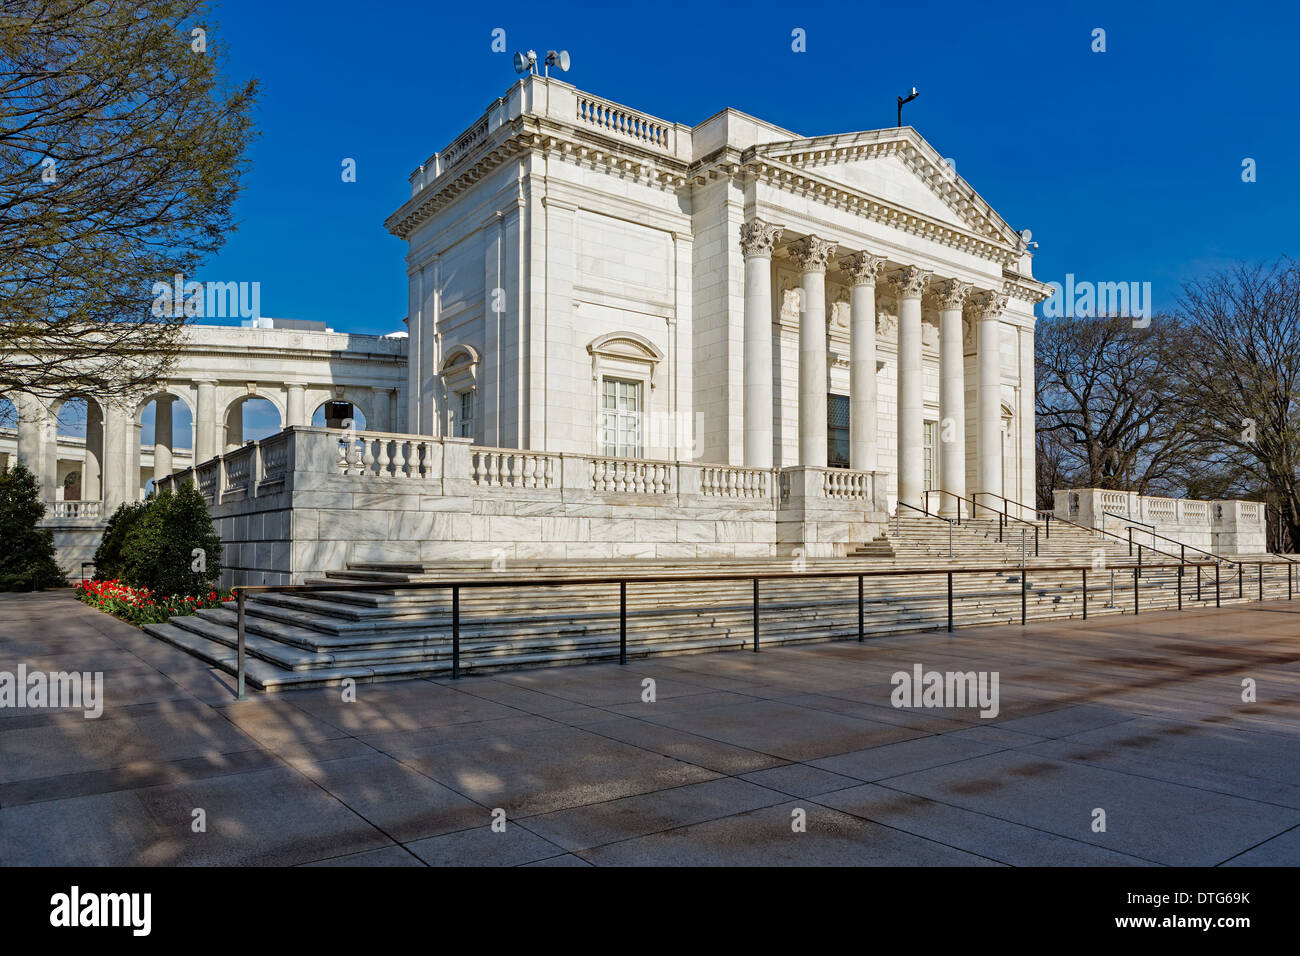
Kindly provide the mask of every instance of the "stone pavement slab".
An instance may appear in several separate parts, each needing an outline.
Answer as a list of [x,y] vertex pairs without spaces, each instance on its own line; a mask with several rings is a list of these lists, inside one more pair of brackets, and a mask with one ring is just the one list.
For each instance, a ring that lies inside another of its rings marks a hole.
[[[422,866],[426,865],[1300,865],[1300,602],[967,630],[732,652],[444,678],[358,685],[351,701],[335,687],[260,694],[235,702],[229,676],[60,592],[0,596],[0,670],[43,667],[104,672],[104,714],[94,721],[71,709],[0,709],[0,860],[5,864]],[[927,669],[999,672],[1000,712],[993,720],[957,707],[893,707],[891,674],[918,663]],[[1258,700],[1241,701],[1244,677],[1257,683]],[[1097,808],[1106,810],[1106,832],[1091,827]],[[642,699],[645,679],[654,679],[655,700]],[[802,811],[806,832],[793,830],[794,811]],[[196,809],[205,815],[205,832],[193,829]]]

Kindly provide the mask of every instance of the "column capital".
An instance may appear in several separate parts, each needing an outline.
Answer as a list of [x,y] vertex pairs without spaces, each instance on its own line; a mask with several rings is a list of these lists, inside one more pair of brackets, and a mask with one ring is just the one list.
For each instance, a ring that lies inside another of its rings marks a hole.
[[931,283],[931,290],[938,300],[942,310],[960,310],[972,291],[973,287],[972,283],[956,279],[947,279]]
[[828,262],[836,248],[836,244],[813,235],[808,236],[790,244],[789,249],[791,257],[796,261],[802,274],[815,273],[824,273]]
[[933,276],[932,270],[926,270],[913,266],[907,266],[892,274],[891,279],[898,291],[899,299],[920,298],[925,291]]
[[874,255],[864,251],[859,251],[840,261],[840,267],[842,272],[851,279],[853,285],[874,285],[883,273],[886,263],[885,257]]
[[999,291],[979,290],[969,297],[972,307],[980,319],[998,318],[1006,308],[1009,300],[1007,295]]
[[783,227],[769,223],[758,218],[754,218],[742,223],[740,233],[740,244],[745,258],[757,257],[770,258],[776,243],[783,231]]

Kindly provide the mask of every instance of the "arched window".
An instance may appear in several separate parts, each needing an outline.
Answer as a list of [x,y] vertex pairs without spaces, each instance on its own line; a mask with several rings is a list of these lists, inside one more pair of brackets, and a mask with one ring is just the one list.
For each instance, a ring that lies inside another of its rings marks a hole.
[[647,415],[650,410],[657,366],[664,358],[664,353],[643,336],[630,332],[616,332],[604,335],[592,341],[587,347],[591,358],[596,411],[596,447],[599,454],[616,457],[641,457],[645,456]]

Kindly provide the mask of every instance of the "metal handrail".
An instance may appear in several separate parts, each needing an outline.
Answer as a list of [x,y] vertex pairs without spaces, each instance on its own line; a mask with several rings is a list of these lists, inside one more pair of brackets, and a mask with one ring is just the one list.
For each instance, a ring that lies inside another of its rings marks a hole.
[[[1125,538],[1100,528],[1086,526],[1058,516],[1054,520],[1091,533],[1113,538],[1122,543],[1128,543]],[[978,492],[975,494],[988,494],[1001,499],[1005,503],[1015,504],[1021,509],[1028,508],[1020,502],[1016,502],[996,493],[988,492]],[[1149,544],[1148,549],[1165,557],[1182,559],[1182,555],[1175,555]],[[1229,564],[1234,563],[1208,552],[1200,552],[1209,555],[1221,562]],[[1141,558],[1141,550],[1143,546],[1139,544],[1139,563]],[[1176,544],[1182,544],[1171,539],[1164,539]],[[1034,509],[1036,514],[1038,509]]]
[[[1034,523],[1010,515],[1004,511],[999,511],[995,508],[979,504],[974,495],[967,497],[941,489],[933,489],[940,494],[946,494],[955,498],[960,502],[968,502],[972,507],[971,518],[976,518],[976,510],[981,507],[999,516],[998,542],[1002,544],[1004,536],[1004,522],[1015,521],[1034,530],[1035,542],[1035,557],[1039,557],[1039,527]],[[982,493],[976,491],[975,496]]]
[[[1026,626],[1028,577],[1023,566],[1003,568],[974,567],[870,569],[690,574],[662,574],[514,579],[503,580],[500,576],[459,581],[389,582],[292,585],[235,585],[237,624],[237,698],[246,700],[246,598],[249,593],[272,592],[307,593],[315,592],[437,590],[450,589],[452,598],[452,678],[460,678],[460,592],[462,588],[478,589],[586,585],[620,585],[620,665],[627,662],[627,584],[711,581],[751,581],[753,590],[753,652],[759,652],[760,640],[759,598],[761,581],[858,578],[858,642],[864,641],[864,580],[869,577],[929,576],[943,573],[947,578],[947,631],[953,631],[953,583],[955,574],[1007,575],[1018,574],[1021,592],[1021,626]],[[1178,610],[1183,610],[1182,585],[1185,568],[1215,567],[1215,607],[1220,606],[1219,565],[1208,562],[1180,562],[1147,566],[1148,570],[1177,568]],[[1080,572],[1082,581],[1082,618],[1087,619],[1087,573],[1092,565],[1060,565],[1036,568],[1036,574],[1048,572]],[[1288,566],[1288,601],[1293,597],[1293,569],[1297,561],[1259,562],[1261,595],[1264,564]],[[1134,613],[1140,613],[1140,567],[1133,567]]]
[[[1163,535],[1157,533],[1153,531],[1143,532],[1149,534],[1154,538],[1157,538],[1170,543],[1178,545],[1184,554],[1186,550],[1191,550],[1195,552],[1212,558],[1221,563],[1230,565],[1238,562],[1234,562],[1224,556],[1192,546],[1188,546],[1181,542]],[[1150,546],[1152,550],[1156,550],[1154,546]]]
[[1103,511],[1103,517],[1109,516],[1118,520],[1126,522],[1130,524],[1142,525],[1149,528],[1154,529],[1155,525],[1151,523],[1143,522],[1137,519],[1133,519],[1129,517],[1115,513]]
[[896,521],[896,534],[901,535],[901,508],[906,507],[919,512],[925,516],[946,522],[948,526],[948,559],[953,559],[952,547],[953,543],[952,535],[953,519],[940,516],[928,512],[928,501],[926,501],[926,508],[919,508],[901,500],[897,502],[898,508],[895,513]]

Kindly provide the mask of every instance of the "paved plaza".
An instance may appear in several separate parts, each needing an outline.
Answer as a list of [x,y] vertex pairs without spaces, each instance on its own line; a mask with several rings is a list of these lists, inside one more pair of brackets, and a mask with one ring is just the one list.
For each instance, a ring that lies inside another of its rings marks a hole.
[[[1134,865],[1294,865],[1300,862],[1300,602],[974,629],[838,643],[507,672],[488,675],[359,685],[352,703],[335,687],[233,700],[228,676],[61,593],[0,596],[0,671],[103,671],[106,700],[100,719],[58,710],[0,709],[0,861],[7,865]],[[920,665],[927,671],[996,671],[1001,698],[997,718],[981,718],[976,709],[893,708],[891,675]],[[1256,701],[1242,702],[1244,679],[1254,681]],[[494,811],[504,811],[504,832],[493,830]]]

